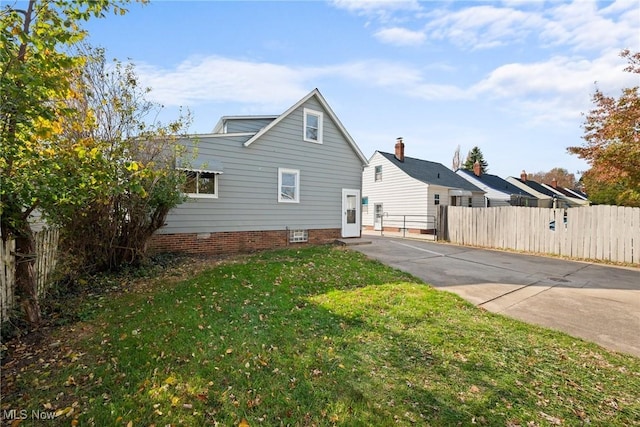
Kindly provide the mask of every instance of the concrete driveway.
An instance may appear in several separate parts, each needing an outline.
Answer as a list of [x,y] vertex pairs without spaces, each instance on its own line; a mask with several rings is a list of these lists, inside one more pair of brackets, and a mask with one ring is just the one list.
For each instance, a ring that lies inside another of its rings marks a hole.
[[372,242],[350,247],[390,266],[410,273],[437,288],[455,293],[480,307],[531,323],[563,331],[574,336],[597,343],[607,348],[640,357],[640,269],[613,267],[589,263],[479,249],[418,240],[366,235],[360,240]]

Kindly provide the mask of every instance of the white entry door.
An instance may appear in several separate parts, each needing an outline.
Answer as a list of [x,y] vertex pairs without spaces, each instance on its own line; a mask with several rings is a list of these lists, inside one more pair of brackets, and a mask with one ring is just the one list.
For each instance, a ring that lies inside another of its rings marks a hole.
[[376,204],[378,203],[374,204],[374,230],[378,231],[382,230],[382,229],[383,204]]
[[361,203],[359,190],[343,189],[342,192],[342,237],[360,237],[361,217],[360,209]]

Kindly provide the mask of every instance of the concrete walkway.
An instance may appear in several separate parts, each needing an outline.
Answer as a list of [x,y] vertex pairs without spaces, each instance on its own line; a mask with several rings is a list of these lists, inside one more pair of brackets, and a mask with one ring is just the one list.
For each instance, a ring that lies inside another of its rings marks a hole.
[[437,288],[455,293],[469,301],[488,310],[535,324],[563,331],[577,337],[595,342],[607,348],[640,357],[640,269],[614,267],[597,264],[479,249],[426,241],[425,239],[404,239],[390,236],[387,232],[383,238],[377,233],[364,234],[361,239],[345,240],[352,248],[384,263],[412,274]]

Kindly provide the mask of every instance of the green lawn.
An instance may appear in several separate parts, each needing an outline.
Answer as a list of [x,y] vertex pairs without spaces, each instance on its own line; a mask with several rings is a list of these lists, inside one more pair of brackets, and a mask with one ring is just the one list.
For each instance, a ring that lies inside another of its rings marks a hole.
[[157,280],[143,289],[87,303],[99,308],[89,320],[57,329],[47,343],[54,342],[9,377],[3,369],[3,415],[10,409],[57,411],[58,417],[45,425],[153,425],[294,426],[339,425],[347,426],[444,425],[539,426],[552,425],[640,425],[640,359],[611,352],[590,343],[481,310],[454,295],[432,289],[411,276],[369,260],[359,253],[332,247],[313,247],[297,250],[273,251],[226,261],[184,280]]

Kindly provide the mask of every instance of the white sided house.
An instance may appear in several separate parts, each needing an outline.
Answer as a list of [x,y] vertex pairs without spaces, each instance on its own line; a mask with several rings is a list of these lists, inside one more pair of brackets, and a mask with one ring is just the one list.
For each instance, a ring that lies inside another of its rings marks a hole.
[[520,206],[537,207],[538,199],[534,196],[526,191],[499,177],[499,176],[483,173],[477,161],[472,171],[461,169],[456,171],[457,174],[486,192],[485,197],[485,207],[512,206]]
[[194,253],[225,254],[274,248],[303,243],[327,243],[341,237],[359,237],[361,232],[361,194],[362,172],[367,160],[319,91],[315,89],[279,116],[249,116],[223,117],[210,134],[194,135],[179,142],[196,154],[195,160],[184,164],[188,200],[170,211],[165,226],[158,231],[152,242],[152,248],[159,251],[184,251]]
[[418,233],[434,233],[436,226],[436,219],[439,205],[447,205],[477,207],[485,207],[484,192],[440,163],[405,157],[403,138],[397,138],[394,154],[376,151],[370,159],[369,164],[363,171],[362,202],[364,228],[368,229],[394,231],[406,231]]

